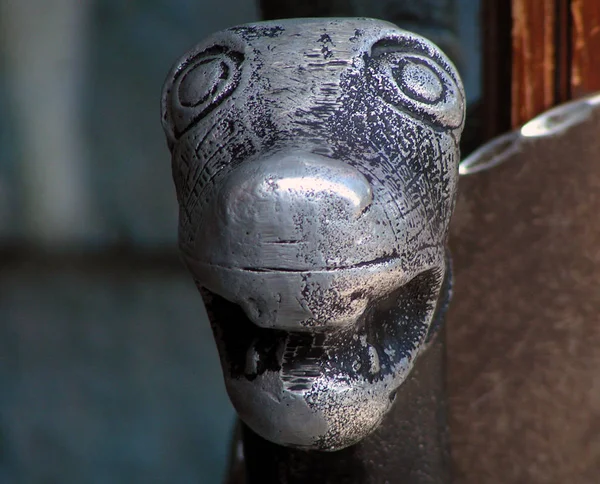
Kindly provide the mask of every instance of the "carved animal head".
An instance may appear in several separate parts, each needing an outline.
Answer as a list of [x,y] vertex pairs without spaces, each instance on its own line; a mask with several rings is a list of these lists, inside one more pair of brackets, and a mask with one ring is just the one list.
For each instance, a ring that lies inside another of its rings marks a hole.
[[219,32],[193,48],[175,66],[167,78],[162,97],[162,122],[172,154],[173,173],[180,207],[179,243],[187,264],[203,294],[216,337],[229,396],[243,421],[264,438],[284,445],[331,450],[354,444],[377,426],[392,403],[394,392],[407,376],[415,360],[434,333],[449,296],[450,277],[445,245],[458,179],[458,144],[464,117],[464,93],[455,68],[431,42],[385,22],[368,19],[300,19],[244,25]]

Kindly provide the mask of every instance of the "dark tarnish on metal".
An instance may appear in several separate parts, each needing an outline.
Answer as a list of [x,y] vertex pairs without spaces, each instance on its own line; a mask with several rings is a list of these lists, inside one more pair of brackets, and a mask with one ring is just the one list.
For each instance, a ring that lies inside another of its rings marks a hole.
[[451,279],[446,244],[448,226],[455,202],[459,157],[458,144],[464,120],[464,92],[455,68],[433,43],[385,22],[368,19],[298,19],[243,25],[214,34],[182,57],[168,76],[162,96],[162,122],[172,154],[173,173],[180,207],[179,243],[186,262],[203,294],[220,354],[228,394],[242,420],[258,435],[277,444],[305,449],[338,450],[354,444],[373,432],[391,407],[396,390],[407,379],[418,355],[425,349],[440,324],[449,296]]
[[275,445],[263,439],[248,428],[244,426],[242,458],[232,459],[238,468],[237,480],[230,479],[227,484],[383,484],[450,484],[450,462],[447,421],[446,417],[444,347],[443,336],[433,340],[429,348],[418,358],[413,369],[397,393],[394,404],[377,429],[358,443],[335,452],[306,451]]

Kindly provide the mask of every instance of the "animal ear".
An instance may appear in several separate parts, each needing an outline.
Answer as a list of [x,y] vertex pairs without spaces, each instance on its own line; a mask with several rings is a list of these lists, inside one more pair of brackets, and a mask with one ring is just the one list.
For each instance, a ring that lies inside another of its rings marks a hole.
[[214,45],[201,51],[193,54],[178,63],[171,71],[164,84],[161,101],[162,123],[170,149],[179,137],[199,121],[215,109],[232,94],[239,84],[244,54],[229,47],[221,45]]
[[368,65],[368,71],[373,83],[372,87],[383,100],[394,107],[415,115],[436,126],[453,129],[462,129],[465,112],[464,90],[457,72],[451,62],[444,56],[428,40],[412,35],[407,38],[401,36],[391,39],[382,39],[373,46]]

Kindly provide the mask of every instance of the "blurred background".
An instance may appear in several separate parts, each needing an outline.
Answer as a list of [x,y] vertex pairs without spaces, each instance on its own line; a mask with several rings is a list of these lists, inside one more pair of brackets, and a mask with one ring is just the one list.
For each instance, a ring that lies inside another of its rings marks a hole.
[[[223,386],[216,351],[201,299],[178,257],[176,242],[177,211],[168,153],[159,122],[159,93],[170,64],[206,34],[240,23],[292,16],[365,16],[383,18],[428,36],[442,47],[457,64],[465,82],[471,118],[475,120],[481,88],[481,50],[478,0],[325,0],[321,1],[179,0],[0,0],[0,483],[219,483],[223,479],[234,415]],[[471,121],[465,141],[476,138],[477,124]]]

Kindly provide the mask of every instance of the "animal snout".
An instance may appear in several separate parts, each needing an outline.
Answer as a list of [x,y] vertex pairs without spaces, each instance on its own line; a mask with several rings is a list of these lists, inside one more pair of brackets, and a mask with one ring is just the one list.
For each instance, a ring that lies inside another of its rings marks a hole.
[[[324,245],[324,241],[342,237],[348,238],[350,229],[373,202],[373,192],[367,179],[358,171],[344,162],[309,153],[290,153],[245,163],[231,173],[218,195],[219,233],[227,239],[233,260],[238,256],[247,261],[252,261],[265,269],[303,269],[326,268],[332,255]],[[248,258],[251,252],[257,257]]]

